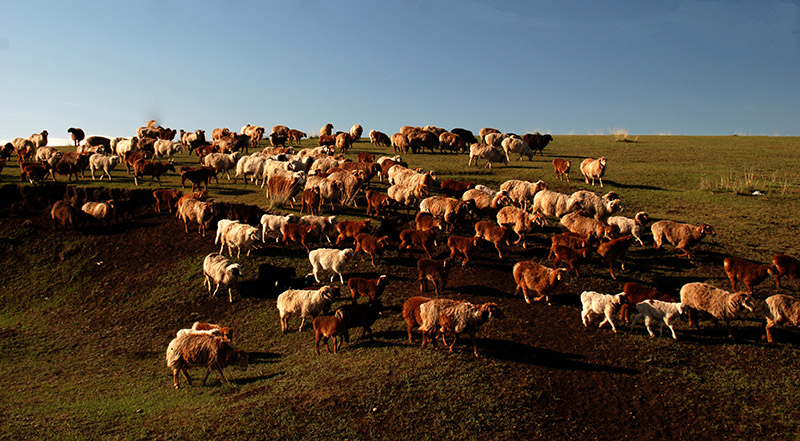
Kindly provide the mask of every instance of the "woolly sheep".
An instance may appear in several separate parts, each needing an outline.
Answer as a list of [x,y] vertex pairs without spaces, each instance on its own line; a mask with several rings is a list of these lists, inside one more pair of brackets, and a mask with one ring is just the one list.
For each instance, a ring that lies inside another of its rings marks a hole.
[[359,124],[354,124],[351,128],[349,132],[349,134],[351,142],[355,142],[359,141],[363,132],[363,127]]
[[486,159],[487,161],[485,167],[491,169],[493,163],[500,162],[507,166],[508,160],[502,151],[491,146],[482,146],[478,144],[472,144],[470,147],[470,158],[467,166],[477,165],[478,159]]
[[218,173],[224,171],[229,181],[230,179],[230,171],[236,169],[237,163],[240,160],[241,156],[237,151],[232,153],[212,153],[204,157],[203,160],[204,166],[213,167]]
[[766,298],[766,325],[765,330],[768,343],[773,343],[773,339],[771,329],[775,326],[781,326],[790,325],[796,327],[800,326],[800,299],[786,295],[778,294]]
[[398,204],[405,207],[410,213],[410,208],[416,205],[421,200],[427,196],[428,192],[428,186],[422,185],[414,188],[399,184],[391,185],[387,190],[387,193],[389,198]]
[[334,297],[336,297],[336,289],[330,286],[324,286],[316,290],[310,289],[303,290],[291,289],[285,291],[279,295],[276,302],[276,306],[279,311],[282,332],[285,333],[288,329],[288,322],[293,314],[301,318],[301,323],[298,332],[302,332],[306,318],[313,318],[323,314],[323,313],[330,305]]
[[649,218],[646,212],[637,212],[633,219],[622,216],[612,216],[607,219],[607,224],[615,226],[619,229],[620,234],[631,234],[639,242],[642,247],[644,247],[643,238]]
[[596,219],[584,216],[579,212],[573,212],[563,216],[560,220],[560,224],[569,231],[582,235],[598,238],[608,238],[612,233],[616,231],[616,227],[609,226]]
[[483,137],[484,141],[484,144],[489,146],[496,147],[501,147],[501,142],[508,138],[507,134],[500,133],[494,132],[496,133],[491,133],[487,134]]
[[580,208],[580,205],[565,194],[546,189],[537,193],[533,198],[533,204],[532,211],[542,213],[543,215],[556,217],[560,218]]
[[534,182],[513,179],[503,182],[500,186],[500,191],[505,192],[513,203],[524,210],[529,210],[529,207],[535,207],[536,196],[547,189],[547,184],[541,180]]
[[236,172],[234,178],[234,183],[241,175],[246,182],[247,176],[251,174],[251,182],[256,183],[257,179],[264,177],[264,170],[267,158],[258,154],[255,154],[241,157],[236,164]]
[[695,282],[683,285],[680,291],[680,297],[681,301],[688,310],[689,314],[690,324],[696,328],[698,327],[696,312],[700,311],[708,313],[717,319],[721,319],[725,320],[729,333],[730,338],[734,336],[730,325],[730,319],[735,318],[740,312],[743,307],[752,312],[754,309],[754,302],[752,297],[745,293],[732,293],[701,282]]
[[526,244],[524,240],[525,234],[534,231],[534,225],[541,227],[547,226],[546,220],[541,213],[530,214],[525,211],[515,207],[507,206],[500,209],[497,214],[496,218],[499,225],[510,226],[513,231],[517,234],[518,238],[515,244],[522,242],[523,248],[526,249]]
[[174,160],[173,156],[178,153],[183,153],[183,148],[180,142],[176,142],[169,140],[160,139],[155,142],[154,146],[155,156],[160,157],[166,156],[170,162],[173,162]]
[[244,351],[238,349],[227,339],[211,335],[199,333],[189,333],[175,338],[169,343],[166,353],[166,364],[173,372],[173,384],[176,389],[180,388],[178,376],[181,371],[187,381],[191,386],[191,380],[188,374],[188,368],[205,366],[207,370],[202,383],[205,384],[212,369],[216,371],[221,381],[230,384],[229,380],[224,376],[223,369],[229,366],[235,366],[244,371],[248,366],[248,354]]
[[518,160],[521,160],[523,156],[527,156],[530,162],[534,153],[526,143],[520,139],[511,137],[508,137],[501,142],[501,145],[505,153],[507,159],[510,163],[512,153],[519,155]]
[[[438,317],[432,318],[428,310],[439,309],[433,307],[432,303],[428,302],[420,305],[421,315],[423,319],[423,323],[420,329],[429,329],[429,327],[439,325],[443,335],[447,333],[453,334],[453,342],[448,346],[451,353],[458,339],[458,334],[465,333],[470,336],[473,344],[473,352],[476,358],[479,356],[475,336],[480,327],[490,319],[494,317],[502,318],[502,312],[499,306],[495,303],[485,303],[478,306],[468,302],[459,302],[441,309]],[[435,320],[436,324],[429,324],[425,320]],[[432,302],[438,302],[437,299]]]
[[104,202],[85,202],[81,208],[82,211],[103,222],[109,223],[115,219],[114,200],[109,200]]
[[297,216],[293,214],[283,215],[264,214],[260,219],[260,223],[262,226],[262,241],[265,242],[269,232],[277,232],[276,242],[279,242],[281,238],[281,226],[287,223],[298,222]]
[[598,221],[605,222],[612,215],[624,210],[624,208],[616,192],[610,192],[602,196],[602,197],[591,191],[585,190],[581,190],[573,193],[570,197],[570,203],[575,205],[579,204],[583,212],[588,216],[594,216]]
[[232,248],[237,248],[237,260],[241,257],[242,248],[246,250],[246,256],[249,256],[256,243],[262,241],[261,229],[245,224],[238,223],[232,225],[226,229],[220,238],[221,247],[227,246],[229,255],[232,257]]
[[108,176],[111,182],[111,178],[110,171],[114,169],[120,162],[120,157],[116,155],[108,156],[101,153],[93,153],[89,159],[89,164],[92,180],[96,180],[94,174],[95,170],[102,170],[103,173],[100,178],[101,182],[104,176]]
[[673,326],[673,322],[677,316],[682,315],[684,311],[683,303],[677,302],[666,302],[653,299],[649,299],[639,303],[635,307],[638,312],[631,323],[632,330],[640,318],[644,317],[645,326],[650,336],[655,337],[651,327],[652,322],[656,320],[660,322],[659,336],[663,336],[663,328],[665,324],[670,329],[673,339],[678,340]]
[[420,212],[424,212],[429,213],[441,219],[451,227],[459,220],[463,218],[466,213],[475,204],[468,201],[460,201],[457,199],[444,196],[432,196],[421,200],[419,208]]
[[49,134],[47,130],[43,130],[41,133],[37,133],[30,135],[29,139],[33,142],[35,148],[46,146],[48,143],[48,136]]
[[581,162],[580,167],[581,171],[584,176],[586,184],[589,184],[590,177],[592,181],[591,183],[593,187],[595,178],[599,180],[601,188],[603,188],[602,178],[605,172],[607,162],[605,157],[601,157],[596,159],[590,158],[585,159]]
[[715,230],[709,224],[703,224],[698,226],[666,220],[662,220],[651,225],[651,229],[655,243],[654,247],[658,250],[662,246],[664,239],[683,252],[679,257],[686,257],[691,261],[691,255],[688,249],[708,234],[715,236]]
[[599,324],[598,328],[602,328],[603,324],[610,323],[613,333],[617,332],[614,320],[614,316],[621,303],[622,293],[614,295],[608,294],[604,294],[593,291],[584,291],[580,296],[582,306],[581,317],[583,325],[588,328],[589,323],[591,322],[592,316],[601,315],[605,317],[603,321]]
[[332,243],[331,237],[339,234],[336,229],[338,221],[336,216],[325,216],[307,215],[301,217],[298,222],[305,225],[315,226],[317,231],[320,236],[325,236],[329,244]]
[[332,270],[335,274],[330,278],[333,282],[335,275],[339,275],[341,283],[344,283],[342,272],[344,266],[350,259],[354,253],[352,248],[347,248],[342,250],[327,248],[321,248],[310,251],[309,255],[309,260],[312,266],[313,272],[308,274],[313,274],[317,283],[321,282],[319,276],[320,270]]
[[544,300],[549,302],[549,294],[556,285],[566,277],[567,273],[566,269],[551,269],[532,261],[520,261],[514,265],[512,272],[516,283],[516,288],[515,292],[521,290],[527,304],[531,302],[528,296],[529,291],[536,291],[539,296],[534,299],[536,302]]
[[216,283],[216,289],[212,292],[212,297],[216,297],[217,292],[222,284],[227,287],[229,295],[229,302],[233,303],[231,286],[237,283],[242,276],[242,272],[238,263],[232,263],[222,255],[218,253],[211,253],[205,257],[203,264],[204,286],[206,286],[211,294],[211,285]]

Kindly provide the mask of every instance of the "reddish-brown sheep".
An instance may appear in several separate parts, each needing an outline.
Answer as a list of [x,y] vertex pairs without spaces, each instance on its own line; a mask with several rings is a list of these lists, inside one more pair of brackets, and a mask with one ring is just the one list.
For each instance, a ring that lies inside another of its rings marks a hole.
[[428,258],[432,258],[431,251],[434,247],[436,232],[435,230],[420,231],[415,229],[402,230],[399,235],[401,242],[397,249],[400,251],[414,247],[420,248],[427,254]]
[[295,242],[300,242],[308,254],[310,251],[307,244],[308,239],[311,238],[316,230],[316,225],[305,225],[297,223],[286,223],[281,226],[281,233],[283,244],[287,245],[290,241]]
[[[377,237],[367,233],[359,233],[355,238],[356,247],[354,253],[356,255],[359,251],[363,252],[370,257],[373,268],[375,265],[374,260],[375,256],[379,256],[387,245],[388,240],[388,236]],[[362,256],[362,262],[364,259]]]
[[[608,265],[610,273],[613,279],[616,280],[616,279],[613,269],[615,263],[622,260],[627,252],[633,240],[633,235],[627,235],[622,237],[605,242],[598,246],[597,252]],[[624,262],[621,262],[621,267],[624,271],[625,267]]]
[[629,324],[629,310],[635,307],[639,303],[649,299],[659,300],[665,302],[676,302],[680,301],[677,297],[662,293],[656,290],[654,290],[635,282],[626,282],[623,289],[624,294],[621,298],[620,319]]
[[380,298],[389,282],[387,275],[382,275],[375,279],[370,279],[355,277],[348,279],[348,287],[350,291],[352,299],[352,303],[357,303],[358,297],[366,297],[373,301]]
[[793,257],[786,255],[778,254],[773,256],[773,263],[777,271],[774,273],[776,285],[779,289],[781,286],[780,281],[780,277],[784,275],[792,279],[800,278],[800,261],[799,261]]
[[436,296],[439,297],[441,290],[444,290],[447,281],[448,259],[442,260],[434,260],[426,258],[420,258],[417,263],[418,273],[419,271],[418,279],[421,293],[427,292],[427,281],[431,281],[433,285]]
[[469,253],[476,245],[477,247],[478,238],[474,236],[466,237],[468,236],[459,236],[453,235],[448,238],[447,244],[451,252],[449,258],[452,259],[459,255],[463,257],[462,266],[466,266],[469,259]]
[[723,261],[724,270],[731,282],[733,292],[737,292],[737,280],[743,282],[747,287],[749,294],[753,294],[753,286],[757,285],[764,281],[767,277],[774,275],[773,267],[768,265],[760,265],[741,258],[733,257],[726,257]]
[[552,162],[557,179],[561,180],[565,177],[568,183],[570,182],[569,174],[571,165],[570,161],[559,158],[555,158]]
[[337,245],[341,244],[344,241],[349,238],[354,239],[358,234],[367,232],[370,227],[370,219],[364,219],[366,220],[356,221],[342,220],[336,224],[336,229],[339,234],[335,243]]

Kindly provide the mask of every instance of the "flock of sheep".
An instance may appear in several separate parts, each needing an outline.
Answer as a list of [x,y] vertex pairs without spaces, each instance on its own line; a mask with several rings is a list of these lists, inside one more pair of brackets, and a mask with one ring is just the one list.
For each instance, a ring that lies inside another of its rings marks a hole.
[[[238,260],[274,240],[288,247],[296,243],[306,251],[317,285],[323,272],[331,272],[331,283],[338,277],[340,286],[326,285],[311,289],[289,289],[278,296],[276,304],[283,333],[291,316],[312,321],[316,351],[332,337],[334,353],[349,339],[349,329],[359,327],[367,334],[383,308],[380,298],[389,281],[385,275],[375,279],[349,278],[345,284],[347,265],[358,253],[374,262],[396,237],[399,252],[416,252],[421,295],[431,281],[436,297],[410,297],[402,307],[410,341],[415,327],[422,333],[423,346],[451,336],[450,351],[461,334],[471,335],[476,356],[475,334],[486,320],[503,315],[501,306],[495,303],[477,304],[438,297],[446,285],[449,269],[460,260],[464,267],[481,241],[491,242],[500,257],[514,244],[527,251],[526,235],[541,233],[550,220],[556,221],[565,232],[553,235],[547,264],[527,259],[515,263],[511,276],[526,302],[548,300],[571,271],[578,277],[580,267],[596,252],[614,280],[632,242],[645,247],[648,214],[641,211],[631,218],[621,216],[623,201],[615,191],[601,195],[585,189],[567,195],[550,190],[544,181],[507,180],[497,189],[462,181],[437,179],[434,172],[410,168],[402,158],[429,150],[469,152],[468,166],[484,158],[487,167],[540,154],[553,137],[536,133],[519,136],[485,128],[475,137],[469,130],[406,126],[392,136],[372,130],[369,134],[373,146],[391,148],[393,156],[378,158],[361,151],[356,163],[343,156],[359,140],[363,129],[357,124],[348,132],[334,133],[329,123],[320,130],[319,147],[295,151],[291,144],[307,134],[276,125],[269,135],[271,146],[248,155],[266,133],[263,127],[245,125],[240,135],[225,129],[215,129],[212,142],[206,142],[203,130],[181,134],[181,142],[172,142],[177,131],[156,127],[152,120],[132,138],[92,139],[81,145],[83,131],[70,128],[78,150],[72,156],[47,146],[47,131],[10,142],[1,150],[0,167],[16,152],[22,176],[33,182],[55,174],[76,175],[88,167],[110,178],[115,166],[123,162],[135,178],[147,176],[157,179],[171,169],[174,155],[186,152],[198,155],[202,166],[180,169],[181,180],[191,182],[193,194],[165,188],[154,191],[156,212],[164,204],[186,224],[197,224],[200,235],[215,227],[218,252],[207,254],[203,263],[204,284],[214,296],[224,286],[233,302],[232,288],[243,276],[239,263],[232,262],[234,249]],[[595,316],[605,317],[599,326],[629,321],[628,310],[637,310],[631,328],[642,318],[651,337],[654,322],[668,327],[675,339],[674,318],[688,312],[691,324],[697,326],[696,312],[704,312],[727,323],[744,309],[755,311],[752,287],[772,275],[780,287],[780,276],[800,277],[800,263],[790,256],[776,255],[772,265],[759,265],[733,256],[725,260],[724,269],[731,281],[733,293],[702,283],[685,284],[678,299],[630,281],[619,295],[587,291],[581,294],[581,322],[588,327]],[[221,367],[238,363],[246,367],[246,357],[217,328],[179,331],[166,356],[178,388],[178,373],[194,365],[205,365],[222,375]],[[221,174],[262,186],[273,209],[298,203],[308,216],[263,212],[255,223],[252,217],[220,219],[213,202],[207,200],[210,182]],[[690,259],[692,246],[715,231],[709,224],[693,225],[663,219],[649,226],[656,249],[668,242]],[[775,295],[765,299],[766,338],[772,342],[771,328],[777,325],[800,325],[800,301],[791,296]],[[87,202],[80,210],[63,202],[54,205],[51,214],[59,225],[71,225],[77,211],[108,223],[114,201]],[[379,237],[369,218],[400,218],[417,211],[409,228]],[[602,183],[608,161],[602,157],[583,160],[580,169],[586,184]],[[358,207],[363,192],[367,218],[358,221],[342,220],[321,211],[335,212],[337,204]],[[353,303],[326,315],[343,286],[347,285]],[[569,180],[570,162],[556,157],[552,162],[556,178]],[[448,258],[434,259],[438,239],[447,244]],[[310,244],[326,240],[333,247],[310,249]],[[389,184],[385,192],[377,190],[376,178]],[[737,280],[746,284],[748,293],[736,292]],[[362,295],[369,300],[365,305],[357,302]],[[154,161],[152,157],[165,157],[169,162]],[[66,160],[73,166],[59,166]]]

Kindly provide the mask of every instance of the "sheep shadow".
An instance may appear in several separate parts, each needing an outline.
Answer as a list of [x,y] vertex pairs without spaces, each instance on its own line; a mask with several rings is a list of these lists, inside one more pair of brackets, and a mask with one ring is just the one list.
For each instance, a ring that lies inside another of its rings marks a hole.
[[604,179],[604,184],[612,185],[615,187],[623,189],[634,189],[649,190],[668,191],[665,188],[656,186],[639,184],[622,184],[612,180]]
[[508,292],[495,288],[479,285],[463,285],[458,287],[458,292],[462,294],[478,296],[490,297],[507,298],[512,297]]
[[584,357],[580,355],[544,349],[508,340],[486,339],[477,339],[478,345],[478,352],[483,356],[496,359],[560,370],[602,372],[629,375],[639,375],[641,371],[633,369],[615,366],[611,366],[583,361]]
[[239,188],[235,187],[226,187],[221,184],[215,187],[214,192],[221,196],[241,196],[245,195],[252,194],[252,190],[250,188],[244,189]]
[[274,362],[281,358],[280,354],[268,352],[254,351],[256,352],[248,352],[249,364],[261,364],[269,362]]
[[284,374],[281,371],[280,373],[266,374],[243,378],[230,379],[231,383],[235,385],[246,385],[277,377]]

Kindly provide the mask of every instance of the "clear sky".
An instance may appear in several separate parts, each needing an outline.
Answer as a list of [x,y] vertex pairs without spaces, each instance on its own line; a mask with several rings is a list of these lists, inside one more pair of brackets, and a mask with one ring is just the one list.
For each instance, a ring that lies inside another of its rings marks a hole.
[[47,129],[53,138],[67,137],[67,127],[83,127],[87,135],[130,136],[150,118],[170,128],[191,130],[227,127],[237,131],[246,123],[269,127],[281,123],[313,134],[328,121],[341,131],[355,123],[391,134],[404,125],[435,125],[447,128],[463,127],[476,131],[485,126],[518,133],[537,130],[557,134],[605,134],[620,128],[632,134],[761,135],[800,135],[800,0],[485,1],[481,0],[337,1],[72,1],[0,0],[0,139],[6,140]]

